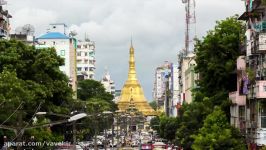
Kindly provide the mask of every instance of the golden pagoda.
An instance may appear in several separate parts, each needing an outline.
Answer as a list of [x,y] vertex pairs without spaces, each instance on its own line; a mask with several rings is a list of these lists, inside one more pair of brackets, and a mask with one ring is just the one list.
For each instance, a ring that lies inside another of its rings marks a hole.
[[131,103],[134,103],[136,109],[146,116],[152,116],[156,115],[156,114],[155,110],[151,108],[151,107],[148,103],[144,95],[143,89],[142,88],[136,76],[135,63],[134,53],[134,49],[131,40],[130,54],[129,67],[128,78],[122,89],[120,98],[118,102],[118,106],[119,110],[124,111],[126,111],[129,107]]

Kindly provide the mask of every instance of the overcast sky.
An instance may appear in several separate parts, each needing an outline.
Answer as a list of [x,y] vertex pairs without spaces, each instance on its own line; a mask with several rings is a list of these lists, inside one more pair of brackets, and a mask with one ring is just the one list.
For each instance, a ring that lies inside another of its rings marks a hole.
[[[127,77],[128,67],[128,58],[131,34],[132,35],[134,48],[135,48],[137,76],[144,90],[146,96],[148,100],[152,100],[152,91],[154,80],[154,76],[155,68],[166,60],[177,63],[177,54],[180,49],[184,48],[185,12],[185,8],[181,0],[8,0],[8,5],[4,7],[7,8],[13,17],[11,21],[11,25],[13,30],[17,27],[26,24],[32,24],[35,28],[37,38],[40,34],[45,33],[50,23],[66,23],[68,27],[78,32],[78,37],[83,39],[86,32],[92,41],[96,41],[96,79],[100,79],[104,73],[104,68],[107,67],[113,80],[115,81],[117,89],[121,89]],[[198,37],[204,36],[206,32],[214,27],[215,21],[224,19],[235,14],[242,14],[244,10],[244,1],[238,0],[196,0],[196,32]]]

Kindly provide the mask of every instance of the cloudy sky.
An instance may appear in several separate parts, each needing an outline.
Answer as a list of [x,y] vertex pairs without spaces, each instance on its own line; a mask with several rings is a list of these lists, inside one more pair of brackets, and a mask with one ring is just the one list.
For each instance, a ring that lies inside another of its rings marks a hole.
[[[86,32],[92,41],[96,41],[96,78],[99,79],[103,76],[105,67],[107,67],[110,73],[112,78],[116,83],[117,89],[121,89],[127,77],[129,48],[131,35],[132,35],[136,58],[137,74],[139,80],[144,89],[146,97],[150,100],[152,99],[152,91],[154,80],[154,72],[156,67],[167,60],[176,63],[177,59],[176,55],[180,49],[184,48],[185,10],[182,0],[8,0],[8,5],[4,7],[7,8],[13,17],[11,21],[11,25],[13,30],[17,27],[26,24],[31,24],[35,26],[36,36],[45,33],[50,23],[66,23],[70,29],[77,30],[79,38],[83,39]],[[235,14],[241,14],[244,10],[244,1],[238,0],[196,0],[196,15],[197,19],[196,28],[197,37],[201,37],[205,35],[207,31],[213,28],[217,20],[224,19]]]

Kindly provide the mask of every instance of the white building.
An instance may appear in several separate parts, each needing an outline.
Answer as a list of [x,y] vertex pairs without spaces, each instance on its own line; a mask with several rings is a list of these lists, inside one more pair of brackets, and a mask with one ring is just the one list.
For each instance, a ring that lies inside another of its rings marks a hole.
[[159,109],[163,109],[161,108],[164,107],[165,95],[166,86],[165,81],[166,76],[169,74],[170,70],[170,68],[171,64],[167,61],[164,61],[166,62],[162,65],[156,68],[155,73],[155,78],[153,92],[153,100],[155,100]]
[[105,74],[102,79],[101,82],[104,86],[106,90],[106,92],[108,92],[112,94],[112,96],[113,94],[115,98],[116,94],[115,96],[116,92],[115,87],[115,82],[112,80],[111,79],[110,75],[106,70]]
[[96,63],[95,56],[95,43],[86,39],[84,42],[80,41],[78,42],[77,49],[77,72],[78,80],[89,79],[94,79],[95,69],[95,61]]
[[196,82],[197,79],[198,81],[198,74],[195,74],[195,70],[194,69],[196,65],[195,59],[195,55],[194,53],[190,53],[186,56],[183,56],[181,52],[179,55],[179,77],[180,81],[179,82],[180,94],[179,94],[181,102],[179,103],[183,104],[184,102],[189,104],[190,103],[191,103],[193,99],[192,94],[192,90],[197,87]]
[[171,75],[169,85],[171,96],[170,94],[169,111],[169,115],[171,116],[175,116],[173,117],[177,116],[177,111],[178,105],[180,102],[180,97],[178,96],[179,94],[179,80],[178,76],[179,72],[178,65],[172,64],[171,65]]
[[[51,47],[55,48],[56,52],[60,57],[64,58],[64,64],[66,65],[60,66],[60,70],[68,76],[69,80],[69,84],[72,88],[75,93],[76,93],[77,87],[76,65],[76,48],[77,42],[75,38],[70,37],[66,35],[65,31],[66,25],[64,24],[51,24],[49,29],[47,33],[41,36],[36,39],[37,43],[36,48],[47,48]],[[76,96],[77,95],[73,96],[76,97]]]

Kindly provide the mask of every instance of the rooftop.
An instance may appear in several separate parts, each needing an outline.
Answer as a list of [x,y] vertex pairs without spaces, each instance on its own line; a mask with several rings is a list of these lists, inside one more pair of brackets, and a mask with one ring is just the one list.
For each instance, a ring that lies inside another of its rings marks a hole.
[[59,32],[49,32],[37,38],[38,39],[69,39],[69,37],[64,34],[63,34]]

